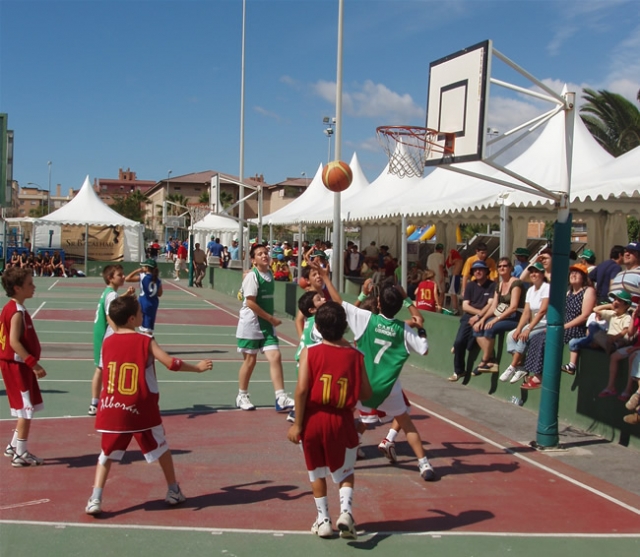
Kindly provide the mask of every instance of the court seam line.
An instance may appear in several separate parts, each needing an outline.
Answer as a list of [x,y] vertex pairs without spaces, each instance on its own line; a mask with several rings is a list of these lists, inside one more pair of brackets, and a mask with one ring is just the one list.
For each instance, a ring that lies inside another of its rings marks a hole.
[[486,443],[528,463],[533,466],[553,475],[606,500],[615,504],[640,516],[640,510],[586,484],[572,478],[545,465],[516,452],[495,441],[492,440],[435,412],[429,410],[411,400],[412,405],[426,413],[433,416],[458,429]]
[[58,278],[47,290],[48,291],[50,291],[58,284],[59,280]]
[[44,301],[34,312],[31,316],[33,320],[35,318],[37,314],[42,308],[46,303],[46,301]]
[[[294,530],[271,530],[228,528],[215,528],[176,526],[134,525],[98,523],[57,522],[49,521],[25,521],[1,519],[0,524],[29,525],[62,527],[121,529],[144,530],[156,531],[161,530],[169,531],[196,532],[216,534],[224,533],[255,534],[266,534],[275,536],[292,535],[299,535],[310,536],[309,531],[305,530],[300,531]],[[361,530],[362,535],[366,536],[387,535],[447,537],[467,537],[471,536],[496,537],[551,538],[575,538],[598,539],[620,538],[633,539],[640,538],[640,534],[624,533],[603,533],[599,534],[587,533],[544,533],[478,532],[470,531],[456,532],[448,531],[444,532],[436,531],[421,532],[401,531],[380,531],[370,532]]]

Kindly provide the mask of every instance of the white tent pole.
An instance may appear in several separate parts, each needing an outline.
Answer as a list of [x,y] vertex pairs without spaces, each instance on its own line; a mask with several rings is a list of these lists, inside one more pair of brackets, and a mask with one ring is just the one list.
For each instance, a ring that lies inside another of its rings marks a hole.
[[88,276],[88,254],[89,232],[89,225],[85,223],[85,233],[84,254],[84,265],[85,275]]
[[407,216],[403,214],[401,220],[401,265],[401,284],[406,293],[407,287],[408,276],[407,245]]

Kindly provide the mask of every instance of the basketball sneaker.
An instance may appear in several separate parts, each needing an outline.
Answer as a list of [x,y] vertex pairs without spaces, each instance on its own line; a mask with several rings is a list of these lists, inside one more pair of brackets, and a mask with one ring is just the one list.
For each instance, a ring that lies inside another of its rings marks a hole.
[[88,415],[91,416],[96,416],[97,414],[97,406],[92,404],[89,407],[88,411]]
[[428,481],[432,481],[436,479],[436,475],[434,469],[428,461],[419,465],[420,476],[421,476],[423,480]]
[[516,369],[513,365],[509,365],[501,375],[500,374],[499,380],[503,382],[509,381],[513,376],[516,371]]
[[4,456],[12,458],[16,455],[15,448],[10,444],[8,444],[5,449],[4,452]]
[[12,459],[11,463],[13,467],[22,467],[39,466],[43,464],[43,459],[39,458],[32,454],[27,451],[21,455],[15,454]]
[[101,499],[89,499],[85,509],[86,514],[93,515],[97,515],[101,514],[102,510],[101,505]]
[[339,530],[341,538],[352,539],[357,539],[357,533],[355,523],[351,513],[345,511],[341,513],[339,519],[338,517],[337,526]]
[[171,506],[177,505],[186,501],[186,498],[181,491],[179,487],[177,491],[171,490],[173,489],[168,489],[167,493],[165,497],[165,503]]
[[251,402],[248,394],[244,393],[239,393],[236,398],[236,407],[246,411],[255,410],[255,406]]
[[333,537],[333,531],[330,519],[326,517],[321,523],[317,523],[317,519],[314,523],[311,528],[311,532],[322,538],[329,538]]
[[295,408],[288,413],[286,420],[287,421],[291,423],[295,423]]
[[395,447],[395,443],[385,438],[378,446],[379,451],[389,460],[391,464],[397,464],[397,456]]
[[285,394],[281,395],[275,399],[275,408],[276,412],[282,412],[289,411],[293,409],[295,405],[295,401],[285,393]]

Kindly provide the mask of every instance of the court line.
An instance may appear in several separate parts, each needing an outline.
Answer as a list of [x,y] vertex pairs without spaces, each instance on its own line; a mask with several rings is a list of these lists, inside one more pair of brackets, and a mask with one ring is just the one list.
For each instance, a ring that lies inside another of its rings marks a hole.
[[[40,521],[0,520],[0,524],[50,526],[58,528],[72,527],[83,528],[99,528],[119,530],[131,529],[137,530],[186,532],[198,532],[215,534],[226,533],[251,534],[259,534],[276,536],[291,535],[302,535],[310,537],[309,530],[273,530],[226,528],[215,528],[176,526],[139,525],[112,524],[93,522],[88,523],[66,522]],[[520,537],[525,538],[549,538],[602,539],[640,539],[640,534],[608,533],[596,534],[592,533],[554,533],[482,532],[466,531],[460,532],[448,531],[444,532],[438,531],[419,532],[401,531],[385,531],[367,532],[360,530],[357,535],[369,537],[384,535],[389,536],[396,535],[422,537],[428,536],[436,538],[445,537],[470,537],[474,536],[512,538]]]
[[42,308],[46,303],[46,300],[45,302],[41,302],[43,303],[34,311],[32,315],[31,314],[32,319],[36,317],[37,314]]
[[58,284],[59,280],[58,278],[47,290],[49,291],[51,290]]
[[411,402],[412,406],[419,409],[428,414],[480,440],[513,456],[526,462],[531,465],[579,487],[640,516],[640,510],[586,484],[572,478],[545,465],[512,450],[499,443],[488,438],[460,424],[426,408],[412,401]]
[[169,284],[173,286],[177,289],[190,295],[194,297],[198,297],[196,294],[176,284],[175,285],[175,281],[171,282],[169,282],[169,278],[165,283],[165,284]]
[[0,506],[0,510],[7,510],[17,508],[21,508],[23,507],[36,505],[50,502],[50,499],[41,499],[39,500],[28,501],[26,502],[3,506]]

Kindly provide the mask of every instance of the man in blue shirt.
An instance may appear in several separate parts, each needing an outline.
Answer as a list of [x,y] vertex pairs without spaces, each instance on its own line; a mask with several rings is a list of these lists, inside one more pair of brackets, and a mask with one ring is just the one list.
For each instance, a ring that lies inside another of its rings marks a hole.
[[527,268],[530,255],[529,249],[520,247],[515,250],[514,254],[516,258],[512,275],[517,278],[519,278],[523,271]]
[[233,239],[231,247],[230,246],[229,251],[231,258],[231,260],[238,260],[240,259],[239,254],[239,248],[238,241]]
[[622,269],[621,265],[623,261],[623,257],[625,248],[620,245],[614,245],[611,250],[609,259],[601,263],[589,272],[589,277],[596,285],[596,294],[598,302],[609,302],[608,296],[611,281]]
[[208,264],[211,265],[218,264],[222,266],[220,258],[221,258],[223,247],[220,243],[219,238],[214,238],[212,235],[211,241],[207,243],[207,250],[206,252],[208,260]]

